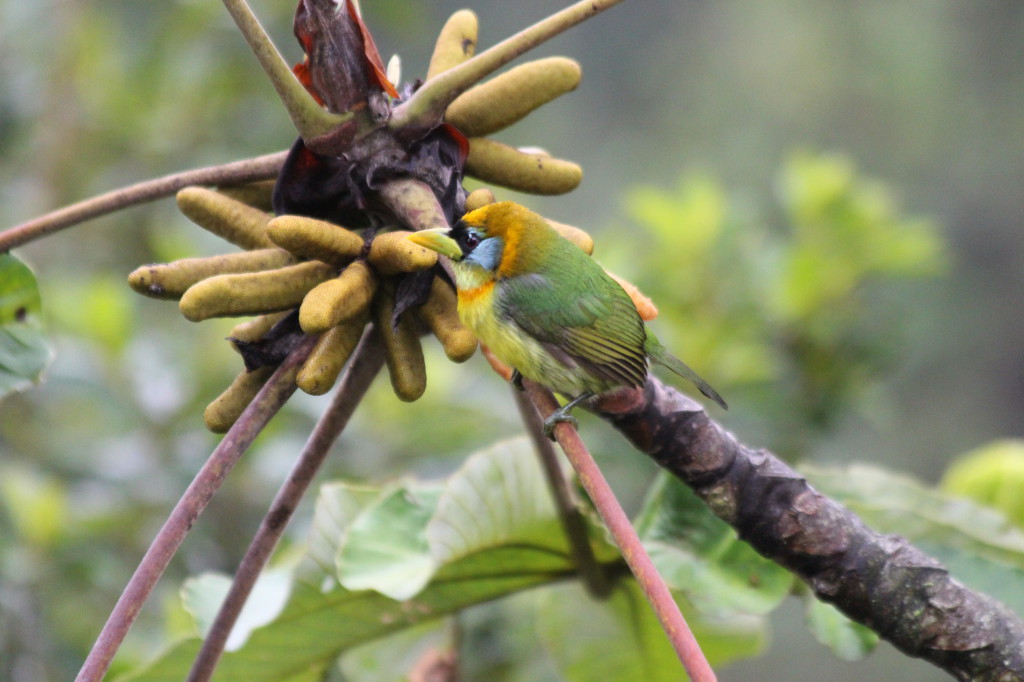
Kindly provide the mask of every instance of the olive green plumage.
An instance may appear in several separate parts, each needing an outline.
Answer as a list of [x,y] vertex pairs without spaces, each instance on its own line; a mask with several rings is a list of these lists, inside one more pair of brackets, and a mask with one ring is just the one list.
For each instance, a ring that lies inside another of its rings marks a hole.
[[649,358],[696,384],[702,393],[726,408],[723,399],[689,367],[673,356],[648,332],[630,296],[598,264],[577,247],[563,238],[540,216],[511,201],[487,205],[467,214],[450,230],[414,234],[409,238],[452,258],[459,298],[459,314],[463,321],[496,356],[525,376],[575,400],[622,387],[644,385]]

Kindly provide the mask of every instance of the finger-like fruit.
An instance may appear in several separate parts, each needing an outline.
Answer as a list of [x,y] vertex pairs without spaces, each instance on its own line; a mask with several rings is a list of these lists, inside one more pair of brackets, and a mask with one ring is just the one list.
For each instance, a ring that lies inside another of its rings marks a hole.
[[395,303],[392,292],[383,287],[374,300],[374,323],[378,330],[384,343],[386,360],[393,389],[398,398],[407,402],[415,401],[424,393],[426,386],[426,372],[423,354],[413,316],[407,313],[400,318],[397,327],[392,325],[392,317]]
[[165,264],[155,264],[139,267],[128,276],[128,283],[135,291],[151,297],[165,299],[179,299],[188,288],[200,281],[216,275],[264,271],[283,267],[295,262],[295,257],[283,249],[277,248],[269,248],[205,257],[184,259]]
[[229,430],[234,423],[273,373],[275,367],[262,367],[250,372],[244,371],[238,375],[229,387],[217,398],[208,405],[204,413],[204,421],[207,428],[214,433],[223,433]]
[[441,343],[447,357],[454,362],[464,362],[473,355],[477,347],[477,340],[470,330],[461,323],[457,310],[457,297],[453,287],[439,277],[434,277],[429,298],[420,309],[421,316],[433,333]]
[[644,321],[650,321],[656,318],[659,312],[657,308],[651,299],[641,292],[637,286],[631,282],[613,273],[606,271],[608,275],[614,279],[626,292],[630,297],[636,307],[639,314]]
[[472,11],[465,8],[454,13],[444,25],[437,39],[429,65],[426,78],[429,79],[462,63],[474,55],[478,37],[478,20],[476,14]]
[[265,212],[213,190],[200,187],[186,187],[177,193],[177,201],[180,211],[196,224],[232,243],[245,249],[261,249],[275,246],[266,235],[266,227],[272,216]]
[[490,189],[484,188],[479,188],[469,193],[466,198],[465,203],[465,212],[467,213],[481,207],[495,202],[495,195]]
[[303,299],[300,307],[299,320],[301,328],[307,333],[315,333],[324,332],[354,317],[367,308],[373,296],[377,283],[377,279],[372,269],[363,261],[357,260],[348,265],[339,276],[321,283],[309,291]]
[[548,219],[545,219],[551,227],[555,229],[560,235],[577,246],[589,255],[592,255],[594,248],[594,242],[592,237],[582,229]]
[[294,215],[283,215],[271,220],[267,228],[268,237],[277,245],[300,257],[314,259],[338,265],[351,261],[360,254],[364,246],[364,241],[362,237],[338,225],[325,221]]
[[296,383],[301,390],[312,395],[322,395],[331,389],[343,367],[358,343],[364,330],[369,311],[365,310],[363,314],[323,333],[310,355],[298,373]]
[[563,57],[550,57],[520,65],[468,90],[452,102],[446,113],[446,120],[468,137],[486,136],[503,129],[517,122],[539,107],[576,88],[580,82],[582,74],[580,66],[576,61]]
[[272,196],[276,180],[267,180],[238,185],[234,185],[217,187],[216,191],[231,198],[263,211],[272,212]]
[[252,319],[238,324],[233,327],[229,335],[229,339],[250,343],[257,341],[263,338],[274,326],[288,315],[290,311],[286,311],[279,312],[261,315]]
[[432,267],[437,261],[437,253],[431,250],[413,243],[407,239],[410,232],[406,231],[394,231],[376,235],[373,239],[367,258],[372,266],[381,274],[388,275],[425,269]]
[[214,317],[230,317],[279,311],[298,306],[307,292],[319,283],[337,275],[333,266],[317,261],[309,261],[270,271],[251,273],[220,275],[206,279],[190,287],[180,299],[179,308],[186,318],[193,321],[199,321]]
[[569,161],[548,157],[541,154],[528,154],[512,147],[487,138],[471,138],[470,150],[465,166],[465,173],[485,181],[513,189],[534,194],[549,195],[566,193],[578,186],[582,178],[582,170],[579,165]]

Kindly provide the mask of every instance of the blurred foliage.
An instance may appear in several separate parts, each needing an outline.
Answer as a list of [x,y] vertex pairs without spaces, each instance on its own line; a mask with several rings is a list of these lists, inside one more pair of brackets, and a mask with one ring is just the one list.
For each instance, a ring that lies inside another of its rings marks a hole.
[[[746,440],[792,456],[872,459],[934,479],[952,455],[998,436],[1021,435],[1023,242],[1021,238],[1024,87],[1024,4],[998,2],[864,3],[812,0],[754,5],[738,0],[707,3],[631,0],[627,10],[612,11],[541,49],[579,57],[586,75],[580,90],[516,131],[509,140],[555,141],[585,167],[586,181],[576,193],[533,206],[548,216],[587,228],[597,237],[598,259],[642,286],[663,308],[655,327],[664,342],[720,387],[734,408],[722,419]],[[201,426],[202,409],[237,372],[237,359],[223,342],[231,323],[192,326],[168,306],[150,305],[110,286],[140,263],[213,253],[218,245],[162,203],[122,213],[19,251],[37,273],[55,359],[41,387],[5,399],[0,413],[0,677],[17,681],[71,678],[155,530],[216,441]],[[4,227],[90,194],[171,171],[286,148],[295,134],[219,2],[160,2],[0,2],[0,222]],[[373,390],[339,443],[325,474],[378,481],[406,473],[434,477],[451,472],[470,449],[520,430],[507,390],[476,360],[454,367],[428,342],[428,394],[415,405],[400,404],[386,386]],[[122,670],[150,657],[165,638],[192,635],[194,624],[175,593],[186,577],[210,570],[231,571],[324,402],[299,395],[263,435],[195,528],[138,622],[118,663]],[[462,615],[467,679],[552,680],[551,658],[539,655],[531,617],[540,598],[557,610],[579,598],[570,585],[471,608]],[[832,679],[944,680],[934,669],[884,648],[858,666],[834,667],[785,611],[774,617],[773,647],[756,661],[724,668],[719,679],[819,679],[825,664]],[[363,4],[383,55],[400,50],[407,78],[423,72],[438,26],[461,3],[388,0]],[[790,212],[806,193],[800,183],[838,187],[841,202],[817,208],[864,230],[859,236],[832,224],[819,237],[852,239],[859,258],[835,277],[813,262],[791,267],[797,242],[834,265],[836,250],[812,235],[815,215]],[[654,469],[627,450],[603,424],[583,418],[583,428],[616,491],[636,510]],[[795,148],[842,149],[862,167],[890,180],[901,204],[938,216],[954,255],[916,253],[921,222],[891,211],[895,203],[840,156],[797,155],[779,172],[779,159]],[[479,2],[483,47],[549,11],[544,3],[497,3]],[[674,238],[689,241],[685,266],[647,225],[644,210],[670,216],[680,203],[695,216]],[[299,56],[289,36],[294,2],[259,0],[254,7],[291,60]],[[985,574],[975,541],[944,554],[967,564],[955,574]],[[859,273],[860,279],[835,308],[809,305]],[[914,260],[951,271],[945,279],[911,278]],[[784,271],[795,281],[824,282],[829,290],[785,292]],[[903,274],[889,270],[881,240],[895,239]],[[293,547],[305,538],[311,509],[304,509],[288,539]],[[711,169],[685,174],[678,188],[665,190],[683,166]],[[626,190],[627,216],[612,210]],[[799,309],[818,321],[806,327],[794,314]]]
[[[882,183],[858,175],[847,157],[803,152],[791,155],[778,176],[778,226],[762,218],[738,215],[724,188],[708,176],[687,176],[672,191],[649,187],[631,189],[626,195],[628,218],[639,230],[619,231],[599,242],[598,257],[632,278],[653,300],[673,303],[658,322],[671,325],[666,344],[719,386],[731,401],[773,422],[774,448],[790,456],[804,455],[812,437],[860,409],[893,365],[909,322],[902,301],[889,301],[886,287],[892,278],[917,278],[942,272],[946,259],[944,241],[929,221],[904,216]],[[629,258],[631,242],[638,239],[647,246],[642,263]]]
[[1024,496],[1020,495],[1024,487],[1024,441],[1007,439],[989,443],[963,454],[949,466],[940,484],[944,491],[965,497],[1000,511],[1018,527],[1024,528]]

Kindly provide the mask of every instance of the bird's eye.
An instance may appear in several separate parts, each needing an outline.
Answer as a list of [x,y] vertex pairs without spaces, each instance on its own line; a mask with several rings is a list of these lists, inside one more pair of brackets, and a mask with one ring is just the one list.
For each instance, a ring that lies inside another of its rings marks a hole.
[[480,243],[481,239],[480,235],[476,232],[472,230],[467,230],[464,235],[462,241],[463,242],[462,247],[463,251],[467,253],[471,251]]

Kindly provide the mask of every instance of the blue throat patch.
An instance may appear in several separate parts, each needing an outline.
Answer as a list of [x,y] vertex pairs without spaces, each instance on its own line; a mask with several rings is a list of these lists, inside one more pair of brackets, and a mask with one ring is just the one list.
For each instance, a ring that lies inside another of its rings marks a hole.
[[483,240],[477,245],[469,255],[464,258],[465,262],[472,263],[490,271],[494,271],[498,269],[503,254],[504,244],[502,239],[498,237],[492,237]]

